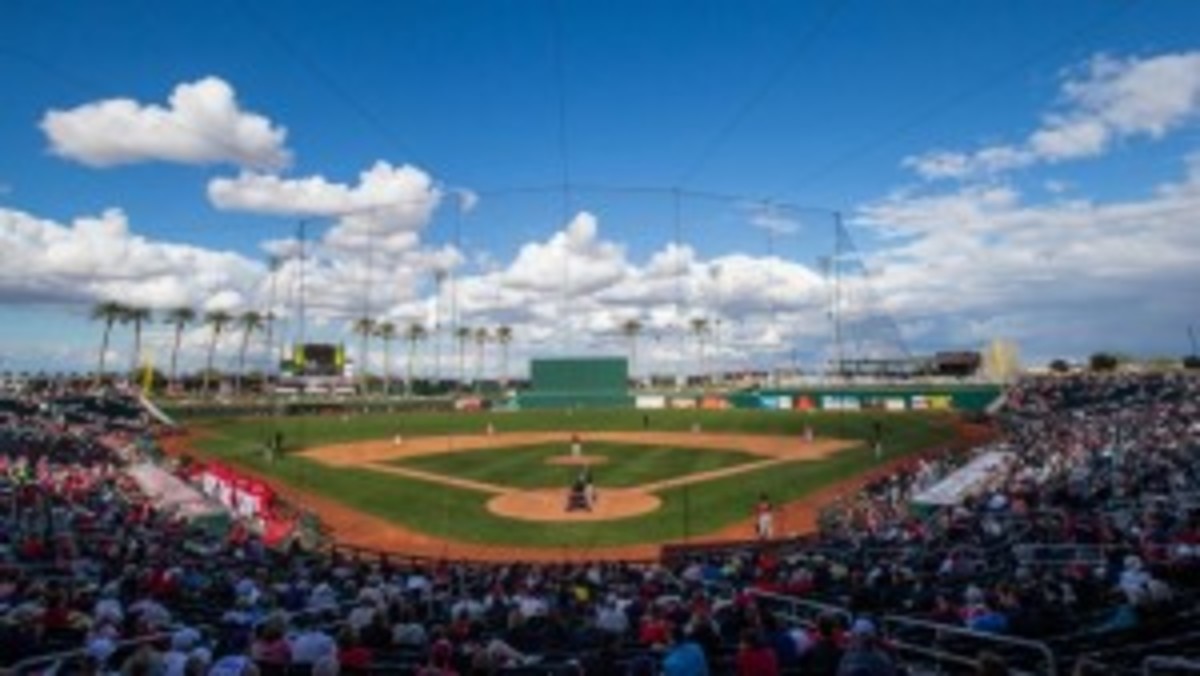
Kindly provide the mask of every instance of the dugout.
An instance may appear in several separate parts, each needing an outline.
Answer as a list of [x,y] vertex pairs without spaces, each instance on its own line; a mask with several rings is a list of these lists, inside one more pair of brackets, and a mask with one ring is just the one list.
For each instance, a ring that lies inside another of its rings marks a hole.
[[518,408],[523,409],[584,408],[628,408],[633,406],[634,400],[628,391],[628,360],[623,357],[579,357],[575,358],[541,358],[531,360],[530,367],[531,388],[517,397]]

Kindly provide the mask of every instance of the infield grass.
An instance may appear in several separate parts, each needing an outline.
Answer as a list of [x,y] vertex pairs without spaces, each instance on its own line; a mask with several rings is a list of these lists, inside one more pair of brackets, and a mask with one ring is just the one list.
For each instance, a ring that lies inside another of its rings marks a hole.
[[[566,443],[549,443],[500,449],[476,450],[418,456],[389,461],[388,464],[477,481],[524,489],[566,487],[579,473],[580,467],[548,464],[548,460],[570,454]],[[588,456],[604,456],[609,462],[590,468],[592,478],[598,487],[629,487],[707,471],[736,466],[763,459],[751,454],[730,450],[694,449],[588,441],[583,450]]]
[[[472,491],[359,468],[333,468],[291,454],[268,464],[260,448],[277,423],[264,419],[212,421],[199,426],[203,434],[197,445],[202,453],[273,476],[296,488],[316,493],[420,532],[467,542],[544,547],[581,548],[676,540],[711,532],[749,516],[759,493],[767,492],[776,503],[794,500],[831,483],[856,476],[877,464],[865,446],[850,448],[821,461],[797,461],[661,492],[662,508],[652,513],[617,521],[550,524],[512,520],[492,514],[486,508],[487,496]],[[883,423],[888,459],[909,454],[949,441],[954,431],[950,415],[930,413],[808,413],[749,411],[656,411],[651,414],[652,430],[685,430],[698,421],[705,431],[798,435],[807,423],[820,435],[845,439],[868,439],[877,419]],[[277,422],[292,448],[388,437],[401,425],[406,435],[462,433],[480,433],[491,419],[500,431],[537,430],[642,430],[642,413],[635,411],[591,411],[568,415],[552,412],[489,414],[411,414],[404,416],[364,416],[346,421],[325,417],[289,418]],[[681,453],[706,454],[702,451],[675,449]],[[511,451],[492,449],[488,453]]]

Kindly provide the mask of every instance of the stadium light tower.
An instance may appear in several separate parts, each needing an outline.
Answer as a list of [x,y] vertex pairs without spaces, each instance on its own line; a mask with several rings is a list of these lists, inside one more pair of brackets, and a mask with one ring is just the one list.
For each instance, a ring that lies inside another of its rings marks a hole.
[[709,266],[709,274],[714,286],[714,306],[711,313],[714,319],[713,336],[712,364],[716,370],[716,384],[720,385],[722,380],[721,355],[722,311],[722,289],[723,269],[720,263],[714,263]]
[[825,281],[828,295],[827,300],[828,304],[826,314],[831,324],[834,353],[832,357],[836,368],[838,364],[834,361],[837,357],[839,338],[839,332],[837,328],[837,297],[834,290],[833,277],[833,271],[836,264],[832,255],[821,255],[817,260],[822,276]]
[[446,269],[439,265],[434,272],[434,282],[435,292],[433,338],[434,342],[434,377],[440,384],[441,378],[441,346],[442,324],[442,306],[443,286],[448,274]]
[[271,256],[268,260],[268,268],[270,275],[269,295],[268,306],[265,320],[266,322],[265,340],[268,358],[267,371],[268,376],[272,374],[278,379],[279,358],[274,346],[274,325],[277,318],[276,306],[278,274],[282,265],[282,260],[276,256]]

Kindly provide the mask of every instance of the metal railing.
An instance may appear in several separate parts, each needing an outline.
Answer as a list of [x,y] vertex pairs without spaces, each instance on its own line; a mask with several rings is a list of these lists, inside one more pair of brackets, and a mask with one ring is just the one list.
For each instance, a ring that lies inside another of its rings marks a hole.
[[1200,673],[1200,660],[1176,656],[1151,655],[1142,660],[1141,671],[1144,676],[1148,676],[1160,670],[1168,670],[1174,672],[1183,671],[1195,673]]
[[784,606],[785,610],[780,616],[797,624],[814,625],[815,618],[824,614],[831,614],[841,619],[845,627],[850,627],[853,619],[852,615],[846,608],[821,602],[751,589],[747,593],[761,602],[765,601],[768,604]]
[[[946,649],[941,646],[950,640],[972,645],[972,653],[987,650],[1011,655],[1015,652],[1030,656],[1041,668],[1035,672],[1049,676],[1057,676],[1057,661],[1049,645],[1044,642],[976,631],[960,627],[901,616],[885,616],[882,621],[884,633],[898,652],[912,654],[941,663],[975,666],[977,660],[964,656],[962,649]],[[912,638],[913,633],[921,638]]]
[[1081,564],[1090,565],[1107,565],[1109,554],[1114,551],[1121,551],[1130,549],[1127,545],[1087,544],[1020,544],[1012,546],[1012,553],[1015,559],[1025,566],[1039,566],[1048,565],[1055,566]]
[[[18,676],[30,673],[38,667],[49,667],[66,660],[87,657],[88,650],[85,646],[75,649],[41,655],[24,659],[9,667],[8,673]],[[174,631],[172,630],[120,641],[114,643],[114,654],[124,649],[162,641],[169,641]]]

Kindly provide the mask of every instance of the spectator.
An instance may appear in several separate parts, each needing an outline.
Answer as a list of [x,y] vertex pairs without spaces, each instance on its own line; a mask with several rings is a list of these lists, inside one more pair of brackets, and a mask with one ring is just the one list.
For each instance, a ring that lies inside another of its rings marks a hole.
[[762,634],[754,629],[747,628],[743,630],[741,640],[736,658],[736,672],[738,676],[777,676],[779,672],[779,666],[775,653],[767,643]]
[[691,637],[686,634],[683,628],[678,626],[672,631],[670,648],[663,661],[663,676],[707,676],[709,672],[706,658],[702,649]]
[[837,672],[838,676],[893,676],[897,673],[891,656],[883,649],[879,643],[873,623],[865,619],[859,619],[854,622],[850,632],[849,644],[842,658]]

